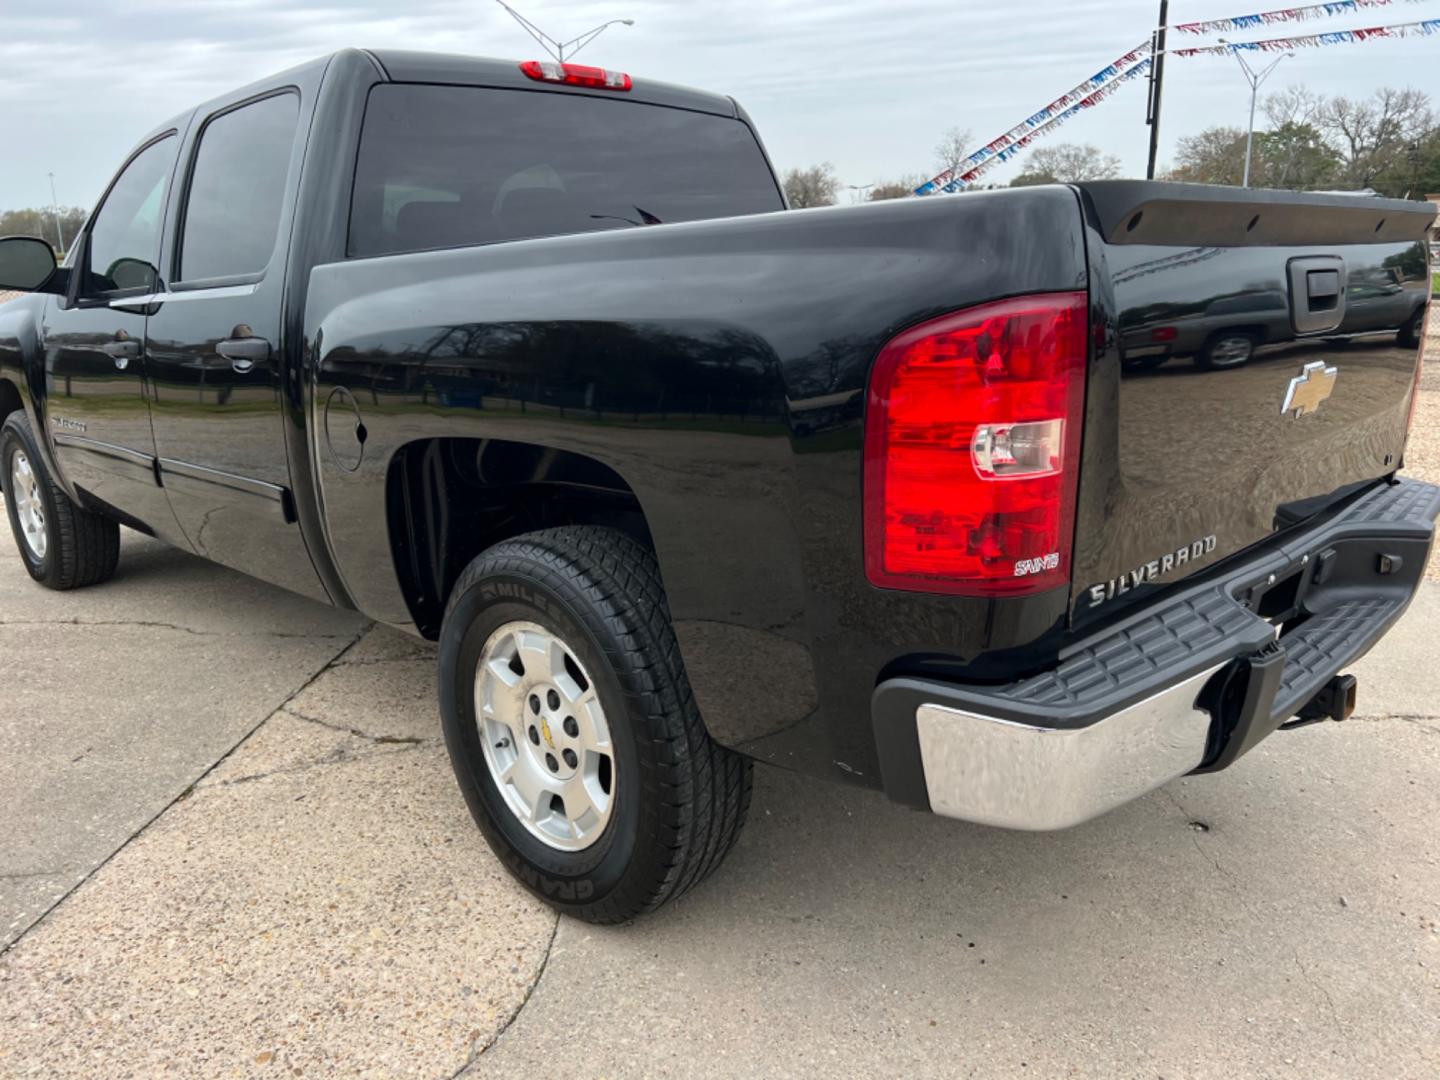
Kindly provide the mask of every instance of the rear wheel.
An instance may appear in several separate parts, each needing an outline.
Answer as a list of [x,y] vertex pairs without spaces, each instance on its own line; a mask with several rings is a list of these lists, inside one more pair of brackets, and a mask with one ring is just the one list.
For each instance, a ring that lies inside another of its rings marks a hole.
[[445,738],[461,791],[490,846],[521,883],[552,906],[588,921],[613,924],[654,909],[709,876],[734,845],[749,806],[751,762],[715,743],[704,729],[683,669],[653,555],[621,532],[597,527],[568,527],[533,533],[497,545],[472,561],[455,586],[441,632],[440,693]]
[[1203,368],[1220,369],[1239,367],[1248,362],[1252,358],[1257,341],[1251,333],[1235,331],[1225,331],[1217,334],[1210,338],[1197,359],[1198,364]]
[[0,474],[3,478],[9,520],[21,557],[32,578],[48,588],[64,590],[102,583],[114,575],[119,558],[119,528],[117,522],[79,506],[53,481],[37,448],[27,417],[23,412],[13,412],[0,429]]

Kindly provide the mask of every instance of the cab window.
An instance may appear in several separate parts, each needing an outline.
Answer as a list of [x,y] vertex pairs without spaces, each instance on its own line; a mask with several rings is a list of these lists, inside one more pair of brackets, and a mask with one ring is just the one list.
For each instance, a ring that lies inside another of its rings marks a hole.
[[285,92],[221,114],[207,123],[199,142],[186,201],[180,251],[179,281],[188,282],[259,275],[267,267],[276,248],[298,118],[299,100],[294,92]]
[[133,158],[112,186],[91,227],[87,247],[83,294],[97,298],[119,293],[152,291],[159,280],[156,265],[166,196],[176,154],[177,139],[171,134],[149,145]]

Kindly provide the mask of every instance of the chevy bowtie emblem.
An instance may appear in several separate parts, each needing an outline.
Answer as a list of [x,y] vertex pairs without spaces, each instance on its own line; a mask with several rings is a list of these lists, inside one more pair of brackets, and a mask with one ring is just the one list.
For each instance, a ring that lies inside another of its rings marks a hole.
[[1288,414],[1296,418],[1317,411],[1321,403],[1331,395],[1337,378],[1338,368],[1327,366],[1322,360],[1304,364],[1300,374],[1290,380],[1281,410],[1281,414]]

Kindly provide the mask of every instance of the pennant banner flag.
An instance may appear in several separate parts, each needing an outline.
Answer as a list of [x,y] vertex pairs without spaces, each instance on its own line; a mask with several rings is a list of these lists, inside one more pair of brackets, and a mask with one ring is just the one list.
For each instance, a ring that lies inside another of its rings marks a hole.
[[1393,39],[1440,34],[1440,18],[1409,23],[1352,30],[1346,30],[1245,42],[1192,47],[1170,50],[1172,54],[1181,57],[1191,57],[1201,55],[1227,55],[1239,51],[1271,52],[1365,42],[1374,39]]
[[1328,2],[1231,17],[1175,25],[1170,28],[1182,33],[1203,34],[1248,30],[1271,25],[1320,19],[1333,16],[1356,13],[1362,9],[1394,6],[1398,3],[1423,3],[1427,0],[1337,0]]
[[[1015,127],[968,156],[954,168],[947,169],[913,191],[916,196],[964,190],[990,168],[1017,155],[1034,140],[1108,97],[1122,84],[1151,69],[1153,47],[1147,42],[1134,48]],[[1390,39],[1440,35],[1440,18],[1401,24],[1168,50],[1174,56],[1226,55],[1240,51],[1271,52],[1363,42],[1381,38]],[[1328,3],[1176,26],[1172,28],[1190,34],[1249,28],[1287,21],[1298,21],[1414,0],[1338,0]]]
[[915,190],[915,195],[927,195],[942,190],[954,192],[968,185],[982,164],[1003,160],[999,155],[1067,111],[1074,111],[1082,100],[1094,97],[1096,92],[1107,85],[1117,85],[1116,80],[1128,77],[1143,67],[1148,70],[1151,45],[1147,42],[1138,45],[1010,130],[974,152],[955,168],[947,169]]
[[[1132,79],[1149,71],[1153,59],[1147,56],[1113,76],[1107,74],[1105,80],[1087,95],[1060,109],[1052,106],[1028,119],[1025,124],[1017,127],[967,159],[967,163],[978,162],[956,176],[955,170],[948,170],[915,190],[914,195],[928,195],[938,191],[951,193],[963,190],[991,168],[1018,155],[1037,138],[1047,135],[1083,111],[1098,104]],[[1149,51],[1147,46],[1140,51]]]

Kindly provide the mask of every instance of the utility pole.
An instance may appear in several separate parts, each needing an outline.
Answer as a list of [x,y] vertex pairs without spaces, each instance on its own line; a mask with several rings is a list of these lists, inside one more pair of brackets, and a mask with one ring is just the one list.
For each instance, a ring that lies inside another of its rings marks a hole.
[[1147,173],[1147,179],[1154,179],[1157,159],[1161,108],[1161,99],[1166,51],[1166,38],[1168,19],[1168,0],[1160,0],[1157,30],[1152,35],[1151,65],[1146,122],[1150,128]]
[[60,217],[58,213],[58,202],[56,197],[53,171],[47,174],[50,182],[52,197],[52,215],[57,232],[58,246],[57,252],[64,254],[65,249],[65,242]]
[[634,26],[634,20],[626,18],[609,20],[569,41],[561,42],[551,37],[534,24],[512,8],[502,0],[494,0],[558,62],[565,63],[567,56],[572,56],[596,38],[609,26],[619,24],[629,26]]

